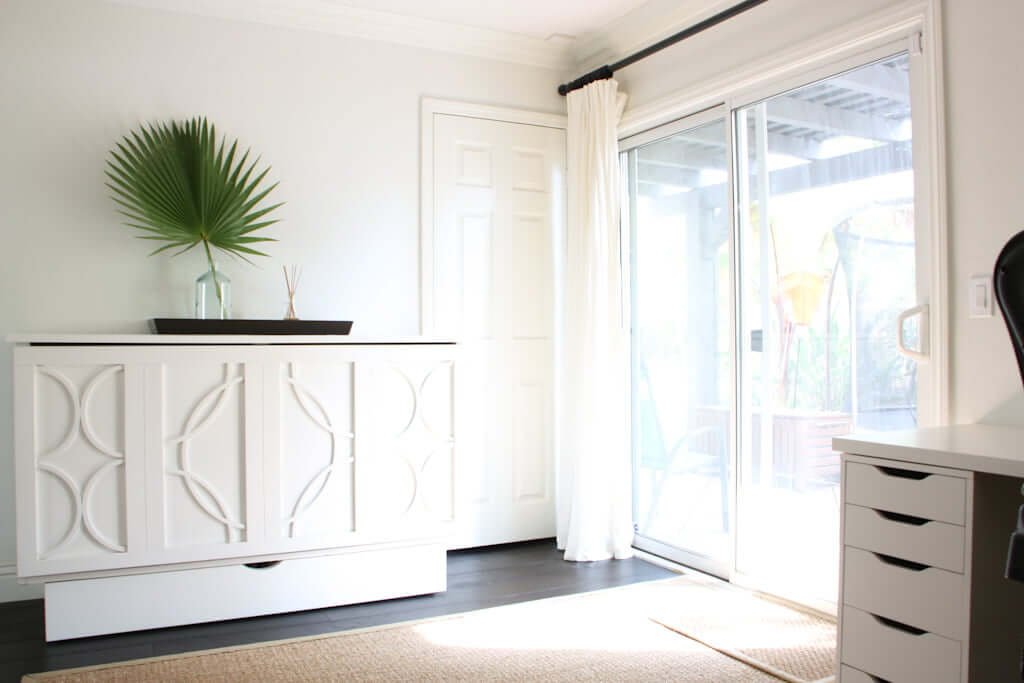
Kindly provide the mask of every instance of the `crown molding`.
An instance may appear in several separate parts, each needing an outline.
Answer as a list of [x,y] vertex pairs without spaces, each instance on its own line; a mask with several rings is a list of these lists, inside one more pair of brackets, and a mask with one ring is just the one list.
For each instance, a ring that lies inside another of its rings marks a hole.
[[605,64],[609,64],[727,9],[737,4],[738,0],[652,0],[601,28],[576,40],[573,50],[576,61],[575,68],[582,72],[589,71]]
[[107,0],[117,4],[300,29],[386,42],[550,69],[565,70],[574,67],[574,38],[557,35],[544,39],[518,34],[347,6],[326,0]]

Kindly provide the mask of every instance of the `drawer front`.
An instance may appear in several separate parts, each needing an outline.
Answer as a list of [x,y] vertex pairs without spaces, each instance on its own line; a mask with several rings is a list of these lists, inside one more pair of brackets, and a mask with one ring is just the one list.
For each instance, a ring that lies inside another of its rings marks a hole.
[[884,679],[870,675],[842,664],[840,671],[839,683],[891,683]]
[[910,515],[926,519],[961,525],[965,524],[966,498],[966,480],[962,478],[921,472],[902,467],[877,466],[847,461],[845,465],[845,502],[866,507]]
[[898,683],[959,683],[961,679],[961,642],[931,633],[911,633],[900,627],[884,623],[868,613],[849,605],[844,605],[841,635],[841,653],[842,663],[876,677]]
[[45,623],[47,641],[289,612],[446,591],[447,584],[445,548],[440,542],[420,545],[363,548],[334,555],[286,559],[278,563],[210,567],[47,583],[45,587]]
[[966,605],[966,581],[963,575],[932,567],[917,570],[889,563],[870,552],[846,546],[844,556],[844,589],[843,602],[876,615],[886,617],[920,629],[956,640],[966,640],[968,620]]
[[965,527],[936,521],[926,521],[921,525],[921,518],[897,519],[886,517],[892,513],[884,513],[868,508],[847,504],[845,508],[844,545],[853,546],[960,573],[964,572]]

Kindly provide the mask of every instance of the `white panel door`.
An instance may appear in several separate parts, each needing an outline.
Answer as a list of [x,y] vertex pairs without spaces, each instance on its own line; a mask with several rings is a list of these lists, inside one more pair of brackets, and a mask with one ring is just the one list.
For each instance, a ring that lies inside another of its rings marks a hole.
[[434,334],[452,335],[463,347],[461,444],[456,468],[458,532],[453,547],[478,546],[554,536],[555,529],[553,451],[553,372],[556,246],[564,221],[565,134],[563,129],[435,113],[433,124],[433,208],[431,305],[425,327]]

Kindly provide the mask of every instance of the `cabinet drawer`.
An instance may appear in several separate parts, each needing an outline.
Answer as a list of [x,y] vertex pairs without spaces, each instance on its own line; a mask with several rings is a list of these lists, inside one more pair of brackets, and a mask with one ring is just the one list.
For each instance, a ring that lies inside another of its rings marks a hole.
[[845,508],[844,545],[853,546],[960,573],[964,571],[965,527],[937,521],[924,521],[920,518],[906,518],[883,511],[847,504]]
[[874,676],[897,683],[959,683],[961,679],[961,642],[932,633],[908,631],[904,626],[883,622],[873,615],[849,605],[844,605],[841,642],[841,655],[842,663]]
[[964,575],[932,567],[918,569],[901,566],[887,562],[873,553],[853,547],[846,547],[844,555],[843,602],[876,615],[886,617],[923,630],[957,640],[965,640],[967,635],[966,584]]
[[954,524],[963,525],[965,521],[966,499],[966,480],[962,478],[928,473],[902,467],[877,466],[847,461],[845,465],[845,501],[852,504]]
[[874,676],[865,673],[842,664],[840,671],[839,683],[891,683],[884,679]]
[[45,621],[47,641],[281,613],[446,591],[446,552],[441,542],[406,546],[366,547],[333,555],[286,559],[280,562],[198,568],[47,583],[45,587]]

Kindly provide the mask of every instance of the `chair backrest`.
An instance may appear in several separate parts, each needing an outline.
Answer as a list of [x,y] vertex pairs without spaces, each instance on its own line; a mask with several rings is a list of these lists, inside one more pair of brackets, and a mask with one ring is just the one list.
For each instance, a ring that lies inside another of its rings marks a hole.
[[993,285],[995,297],[1006,323],[1015,353],[1022,379],[1024,382],[1024,230],[1008,240],[997,258],[993,275]]

